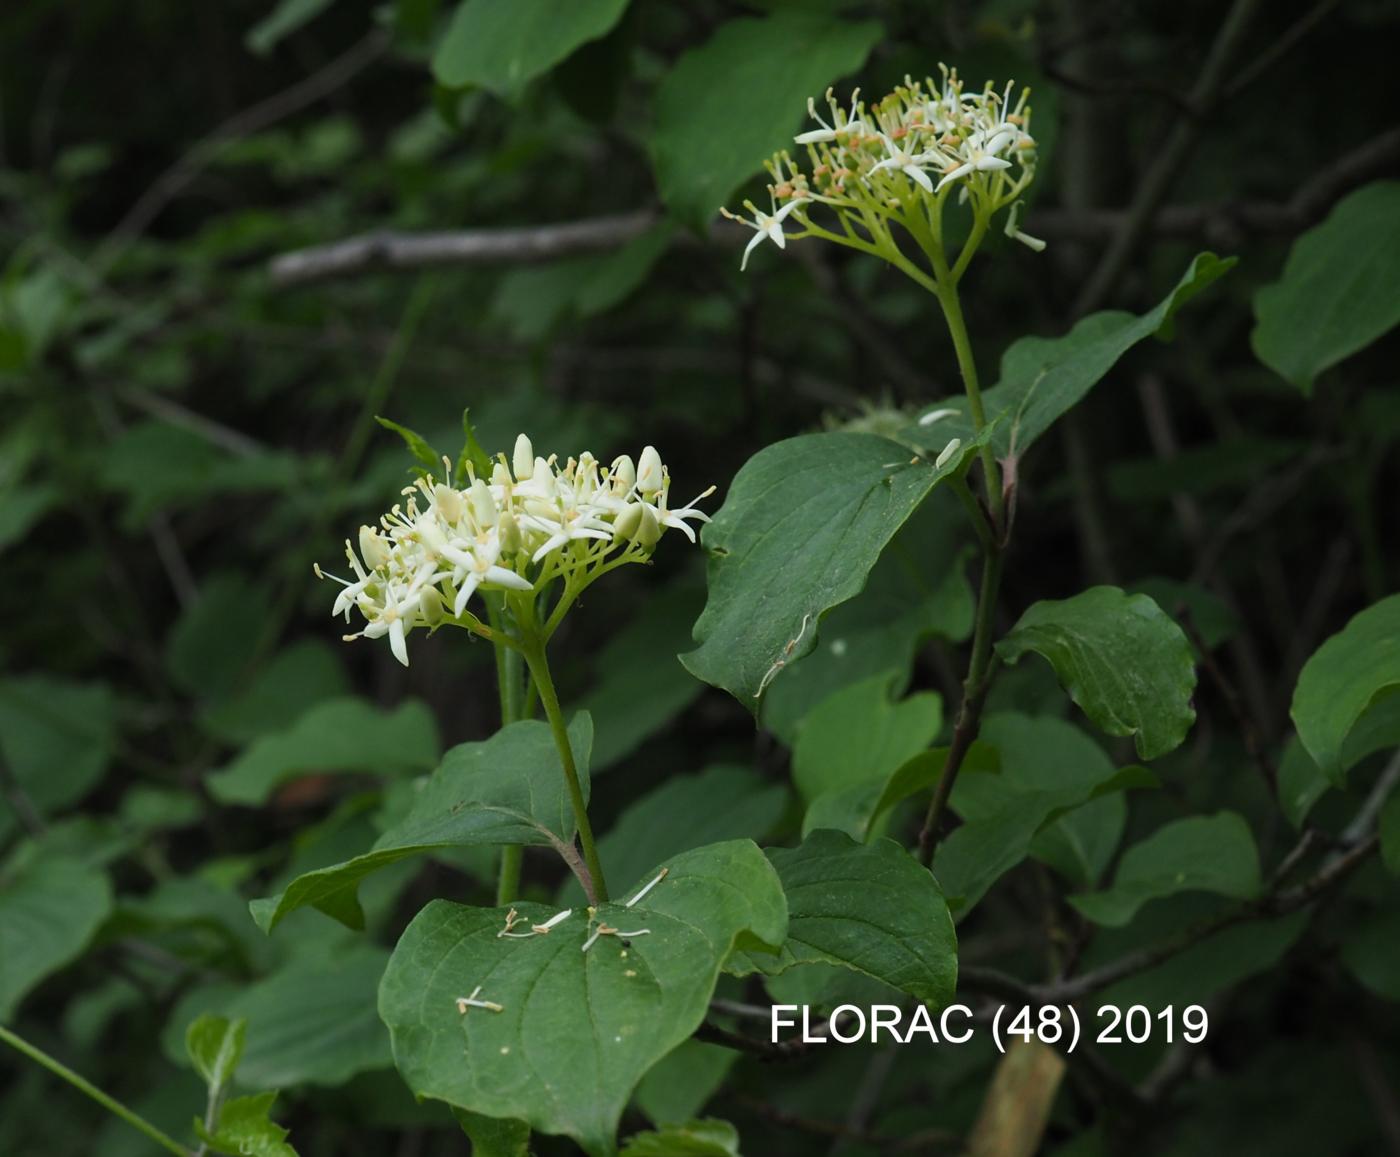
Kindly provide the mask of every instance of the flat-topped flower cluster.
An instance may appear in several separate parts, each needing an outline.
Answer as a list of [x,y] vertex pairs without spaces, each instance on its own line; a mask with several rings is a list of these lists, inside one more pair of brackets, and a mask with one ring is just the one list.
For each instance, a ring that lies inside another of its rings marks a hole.
[[447,621],[478,623],[467,605],[481,591],[538,592],[560,577],[575,590],[615,565],[647,559],[667,527],[678,529],[693,543],[696,535],[686,520],[709,521],[694,504],[714,491],[712,487],[680,509],[669,506],[670,475],[655,448],[647,445],[637,461],[623,454],[605,468],[587,451],[560,466],[557,457],[537,457],[527,435],[518,436],[511,460],[500,454],[486,479],[467,466],[468,485],[460,487],[425,476],[402,492],[405,499],[380,519],[380,527],[360,526],[357,551],[347,539],[345,553],[354,578],[348,580],[315,571],[342,584],[331,613],[347,617],[357,609],[366,625],[345,639],[388,637],[394,657],[407,666],[407,635],[417,627],[434,628]]
[[[743,266],[752,250],[765,239],[785,248],[784,220],[793,213],[809,234],[865,248],[867,238],[879,228],[877,218],[893,216],[917,233],[939,229],[923,198],[938,203],[953,187],[985,222],[1005,206],[1011,206],[1005,232],[1036,250],[1045,245],[1017,228],[1018,199],[1034,177],[1037,153],[1030,126],[1029,88],[996,90],[990,82],[980,90],[967,91],[956,70],[940,64],[941,83],[909,79],[882,99],[867,106],[854,91],[848,108],[841,106],[828,89],[829,122],[818,112],[814,100],[807,105],[818,126],[793,138],[806,149],[806,165],[784,149],[764,164],[772,179],[768,213],[745,201],[753,220],[720,211],[756,230],[744,253]],[[831,233],[814,225],[806,214],[817,203],[837,211],[843,233]]]

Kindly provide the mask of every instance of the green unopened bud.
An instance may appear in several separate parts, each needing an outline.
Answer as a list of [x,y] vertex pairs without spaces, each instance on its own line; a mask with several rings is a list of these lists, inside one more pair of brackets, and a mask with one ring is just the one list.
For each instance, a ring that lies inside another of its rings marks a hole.
[[521,550],[523,543],[523,536],[517,521],[511,513],[506,512],[501,515],[498,528],[499,542],[503,554],[513,554]]
[[522,432],[517,438],[514,449],[513,460],[513,467],[516,479],[522,482],[529,478],[534,470],[535,458],[531,440]]
[[659,454],[653,446],[648,445],[644,449],[640,457],[637,469],[637,487],[642,494],[648,495],[660,492],[664,483],[664,469]]
[[465,506],[460,492],[449,486],[442,484],[435,484],[433,491],[433,495],[436,506],[447,522],[454,524],[460,521],[465,511]]
[[614,524],[615,533],[625,540],[635,542],[642,547],[648,548],[655,545],[661,536],[662,528],[652,506],[646,503],[630,503],[617,517]]
[[499,516],[498,509],[487,484],[478,478],[473,482],[469,492],[473,516],[479,528],[494,526]]
[[388,562],[390,555],[390,544],[373,528],[367,525],[362,525],[359,530],[359,543],[360,553],[367,567],[371,570],[376,570]]

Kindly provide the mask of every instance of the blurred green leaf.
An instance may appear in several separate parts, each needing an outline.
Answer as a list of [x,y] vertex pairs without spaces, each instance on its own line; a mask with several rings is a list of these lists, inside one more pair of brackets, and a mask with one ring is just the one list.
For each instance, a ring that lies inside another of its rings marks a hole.
[[1393,790],[1380,813],[1378,825],[1382,857],[1387,868],[1394,874],[1400,875],[1400,792]]
[[302,714],[325,700],[348,695],[350,688],[337,657],[326,644],[317,639],[303,639],[293,644],[270,660],[245,688],[206,708],[200,717],[206,727],[220,738],[232,743],[248,743],[264,735],[290,728]]
[[34,525],[44,518],[60,499],[59,490],[54,486],[43,483],[16,487],[6,490],[0,498],[0,551],[20,542]]
[[739,1137],[736,1129],[727,1122],[715,1119],[703,1119],[670,1125],[660,1130],[635,1134],[628,1138],[618,1157],[739,1157]]
[[[638,879],[652,865],[691,849],[720,841],[746,838],[758,841],[769,835],[785,811],[789,795],[784,785],[767,782],[749,768],[717,764],[694,775],[671,775],[626,807],[610,830],[598,842],[599,856],[610,879]],[[567,897],[581,900],[582,892],[575,880],[568,881]]]
[[0,1021],[9,1021],[22,998],[41,981],[78,957],[113,908],[112,889],[105,873],[71,858],[35,856],[20,864],[0,869]]
[[[0,752],[18,786],[41,815],[47,815],[76,803],[102,779],[117,744],[114,700],[107,685],[83,683],[36,675],[0,680]],[[0,809],[0,835],[12,821],[9,808]]]
[[689,1038],[651,1068],[637,1087],[634,1099],[638,1108],[657,1126],[680,1123],[697,1116],[705,1104],[718,1090],[740,1056],[736,1051]]
[[[269,932],[290,912],[309,904],[352,928],[363,928],[365,919],[356,894],[363,878],[398,861],[442,849],[467,846],[514,844],[563,846],[573,840],[574,817],[557,751],[548,725],[532,719],[510,724],[487,741],[459,745],[448,751],[434,774],[423,785],[408,816],[383,834],[368,853],[299,876],[278,896],[252,901],[251,910],[260,927]],[[570,743],[586,801],[589,793],[589,767],[592,742],[592,719],[581,711],[569,726]]]
[[874,435],[824,433],[795,437],[769,446],[750,459],[735,477],[723,505],[701,536],[709,555],[707,606],[693,628],[698,647],[680,658],[695,676],[726,690],[755,714],[766,685],[814,648],[819,620],[829,609],[858,594],[885,546],[937,483],[963,469],[977,442],[969,442],[937,469],[921,459],[911,462],[908,448]]
[[1196,719],[1191,697],[1196,683],[1194,655],[1183,631],[1146,595],[1127,596],[1119,587],[1098,586],[1065,600],[1047,600],[1032,604],[995,648],[1003,660],[1015,664],[1028,650],[1043,656],[1051,665],[1071,698],[1102,731],[1113,736],[1132,736],[1139,758],[1154,759],[1178,747]]
[[1371,913],[1348,931],[1342,945],[1342,959],[1359,982],[1376,995],[1389,1001],[1400,1002],[1400,942],[1400,910],[1392,909]]
[[471,1157],[529,1157],[530,1127],[522,1121],[489,1117],[453,1106],[452,1113],[471,1142]]
[[1302,668],[1295,689],[1290,713],[1302,743],[1329,781],[1339,785],[1344,778],[1343,749],[1349,734],[1367,709],[1383,697],[1390,696],[1400,684],[1400,595],[1393,595],[1356,614],[1343,629],[1323,643]]
[[629,0],[574,0],[563,6],[547,0],[515,0],[505,5],[490,0],[461,0],[431,63],[436,81],[450,88],[479,85],[506,99],[518,98],[530,80],[563,60],[581,45],[605,35],[621,18]]
[[1172,822],[1125,852],[1110,890],[1069,897],[1074,906],[1096,923],[1114,926],[1128,923],[1145,902],[1187,891],[1203,891],[1245,900],[1256,896],[1260,888],[1260,873],[1257,849],[1248,825],[1235,813],[1222,811],[1213,816],[1193,817]]
[[1250,339],[1258,358],[1308,395],[1318,374],[1364,348],[1400,323],[1400,182],[1377,182],[1360,188],[1336,204],[1324,221],[1295,240],[1281,279],[1258,290],[1254,299],[1256,324]]
[[204,579],[197,600],[180,615],[169,637],[165,654],[172,678],[183,691],[204,699],[222,699],[235,689],[242,674],[259,649],[259,631],[255,628],[271,616],[271,602],[266,586],[237,573],[223,572]]
[[410,699],[391,711],[383,711],[358,698],[340,698],[323,701],[302,714],[290,728],[259,738],[225,767],[210,774],[206,782],[212,795],[223,803],[255,806],[264,803],[278,786],[291,779],[313,773],[371,773],[383,775],[428,769],[436,761],[438,748],[437,728],[430,712],[423,703]]
[[249,51],[258,56],[267,56],[278,43],[307,24],[331,6],[335,0],[279,0],[270,13],[251,28],[246,35],[245,44]]
[[656,96],[653,160],[661,196],[676,217],[694,229],[703,229],[738,186],[760,171],[761,164],[776,150],[791,147],[809,98],[818,98],[829,85],[860,68],[883,31],[879,22],[848,23],[809,13],[781,12],[762,19],[742,18],[727,20],[707,42],[686,52],[671,68]]
[[[648,929],[624,945],[616,935],[600,936],[584,953],[591,924],[588,914],[577,910],[547,934],[503,940],[506,910],[471,908],[436,899],[420,912],[399,940],[380,989],[380,1012],[392,1035],[395,1062],[414,1093],[464,1108],[526,1120],[538,1133],[571,1135],[593,1157],[613,1153],[616,1126],[633,1088],[649,1067],[685,1040],[703,1020],[721,966],[734,947],[778,946],[786,937],[787,916],[779,878],[755,844],[734,840],[684,853],[668,864],[669,874],[630,909],[614,902],[598,907],[597,920],[622,931]],[[555,913],[542,905],[516,904],[524,926],[548,920]],[[502,1010],[456,1006],[480,985],[479,998],[499,1004]]]

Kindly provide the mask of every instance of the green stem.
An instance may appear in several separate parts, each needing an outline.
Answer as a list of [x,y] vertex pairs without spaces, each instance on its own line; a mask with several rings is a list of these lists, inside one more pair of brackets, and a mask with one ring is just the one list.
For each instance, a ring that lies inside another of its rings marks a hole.
[[139,1131],[162,1148],[181,1157],[191,1157],[188,1149],[54,1058],[1,1025],[0,1039],[77,1089]]
[[567,730],[549,668],[543,643],[536,641],[524,649],[524,655],[559,752],[571,800],[584,859],[592,882],[594,902],[599,903],[608,900],[608,891],[597,851]]
[[[953,343],[975,429],[980,433],[986,422],[976,366],[956,285],[950,281],[942,281],[935,294],[942,308]],[[999,471],[991,446],[985,443],[980,449],[987,500],[997,532],[1004,533],[1004,505]]]
[[[506,727],[520,718],[522,691],[522,661],[520,651],[494,643],[502,728]],[[503,845],[500,864],[496,900],[498,906],[508,905],[518,897],[523,863],[523,845]],[[493,605],[488,609],[492,632],[504,638],[504,615]]]

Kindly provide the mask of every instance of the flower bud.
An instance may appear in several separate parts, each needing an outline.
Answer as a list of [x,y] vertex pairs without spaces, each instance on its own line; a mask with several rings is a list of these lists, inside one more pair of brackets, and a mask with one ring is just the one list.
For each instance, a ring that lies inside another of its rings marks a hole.
[[513,468],[517,480],[522,482],[529,478],[535,466],[535,458],[531,441],[526,434],[522,433],[517,438],[514,449],[513,460]]
[[439,511],[449,524],[455,524],[460,521],[465,511],[465,506],[460,492],[449,486],[442,484],[436,484],[433,489],[433,495],[434,501]]
[[503,554],[513,554],[521,550],[523,543],[523,535],[516,518],[507,510],[500,517],[498,530],[500,547]]
[[376,570],[388,562],[390,555],[390,546],[383,536],[368,525],[362,525],[359,530],[359,545],[360,553],[367,567],[371,570]]
[[508,488],[513,482],[510,470],[503,461],[498,459],[494,464],[491,477],[491,484]]
[[543,457],[537,457],[534,461],[532,479],[533,483],[543,497],[552,497],[557,489],[553,471],[548,462]]
[[643,450],[637,467],[637,488],[643,495],[658,493],[662,488],[664,480],[664,469],[659,454],[653,446],[648,445]]
[[625,494],[635,485],[637,476],[633,461],[629,455],[624,454],[614,460],[609,470],[614,492],[618,494]]
[[419,612],[424,622],[431,627],[435,626],[442,621],[445,614],[445,605],[442,597],[436,587],[427,587],[419,595]]
[[478,478],[473,482],[469,492],[473,516],[479,528],[483,529],[496,525],[499,516],[498,509],[487,484]]
[[643,547],[653,547],[661,536],[662,529],[652,506],[646,503],[636,502],[627,505],[614,521],[614,529],[617,536],[625,540],[632,541]]

